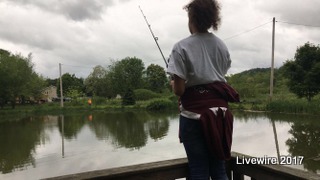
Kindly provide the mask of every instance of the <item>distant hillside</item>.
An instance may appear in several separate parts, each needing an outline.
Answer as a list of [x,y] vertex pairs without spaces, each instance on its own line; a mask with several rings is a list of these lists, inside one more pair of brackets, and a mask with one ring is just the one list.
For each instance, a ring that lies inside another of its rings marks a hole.
[[259,73],[263,73],[268,72],[269,73],[270,72],[270,68],[256,68],[248,70],[247,70],[237,74],[240,75],[251,75]]
[[[264,101],[269,98],[270,90],[270,68],[256,68],[252,69],[236,74],[232,75],[227,78],[228,83],[236,89],[240,95],[242,100],[253,101]],[[282,74],[282,69],[274,69],[274,89],[273,93],[275,98],[279,98],[283,99],[292,98],[294,95],[290,93],[286,85],[286,78]]]

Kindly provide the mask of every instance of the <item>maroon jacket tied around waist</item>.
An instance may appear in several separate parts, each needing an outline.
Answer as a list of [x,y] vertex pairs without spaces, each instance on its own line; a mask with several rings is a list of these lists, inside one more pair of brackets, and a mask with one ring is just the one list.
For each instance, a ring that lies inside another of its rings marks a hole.
[[[228,105],[228,102],[239,102],[239,96],[237,92],[230,86],[226,83],[222,82],[215,82],[213,83],[193,86],[186,89],[184,94],[180,98],[181,103],[184,109],[188,111],[194,112],[200,114],[200,120],[203,130],[205,139],[209,149],[212,154],[218,158],[224,160],[230,159],[231,155],[231,150],[233,127],[233,116],[231,112],[227,109]],[[215,108],[215,110],[211,110],[210,108]],[[226,107],[224,108],[218,108],[220,107]]]

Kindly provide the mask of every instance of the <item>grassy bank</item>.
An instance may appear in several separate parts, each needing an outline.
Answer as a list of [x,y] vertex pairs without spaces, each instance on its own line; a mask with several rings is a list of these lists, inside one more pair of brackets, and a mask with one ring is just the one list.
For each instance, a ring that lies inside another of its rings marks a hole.
[[281,113],[300,114],[307,114],[320,115],[320,101],[319,99],[315,99],[309,102],[305,99],[292,98],[288,99],[284,98],[275,99],[271,101],[266,98],[267,99],[249,100],[245,100],[238,104],[231,104],[231,107],[233,107],[233,109],[248,110],[253,111],[259,111],[274,112]]
[[[0,115],[19,115],[23,116],[29,114],[59,114],[68,112],[69,113],[82,111],[113,111],[136,110],[161,111],[164,110],[174,110],[178,111],[178,98],[171,94],[165,94],[163,95],[151,96],[148,98],[143,97],[143,99],[139,98],[134,105],[123,106],[121,99],[109,99],[98,97],[92,98],[92,105],[88,106],[87,99],[80,99],[76,101],[69,102],[65,102],[63,108],[60,107],[60,103],[56,102],[52,103],[47,103],[39,105],[17,105],[15,109],[13,109],[9,106],[5,106],[5,108],[0,110]],[[290,98],[291,99],[279,98],[274,99],[270,102],[267,98],[258,98],[260,99],[250,100],[245,99],[240,103],[230,103],[229,105],[231,109],[257,111],[277,112],[282,113],[286,113],[309,114],[320,115],[320,99],[317,98],[310,102],[304,99]]]
[[17,105],[15,109],[13,109],[9,106],[6,106],[2,109],[0,109],[0,115],[8,115],[12,114],[17,115],[17,114],[21,115],[32,114],[58,114],[67,112],[92,111],[106,111],[139,110],[160,111],[164,110],[173,109],[177,109],[177,98],[173,96],[169,96],[165,97],[152,98],[147,100],[139,100],[133,105],[123,106],[121,99],[109,99],[101,98],[97,97],[92,99],[92,105],[88,105],[86,99],[79,100],[71,102],[65,102],[63,108],[61,107],[59,102],[55,102],[42,104],[32,105]]
[[295,100],[279,100],[273,101],[267,104],[266,109],[267,111],[276,112],[294,113],[299,114],[320,114],[320,101],[312,101],[308,102],[307,100],[301,99],[297,99]]

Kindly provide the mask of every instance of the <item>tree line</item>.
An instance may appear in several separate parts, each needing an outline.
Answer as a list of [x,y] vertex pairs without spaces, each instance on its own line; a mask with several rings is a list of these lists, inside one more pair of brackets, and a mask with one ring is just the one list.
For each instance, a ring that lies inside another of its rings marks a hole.
[[[66,73],[62,75],[63,89],[63,93],[65,97],[75,98],[86,96],[96,96],[108,98],[116,97],[118,94],[123,97],[132,94],[132,91],[138,89],[146,89],[151,91],[160,93],[165,91],[169,86],[169,80],[163,67],[151,63],[146,69],[142,60],[135,57],[127,57],[121,60],[114,61],[107,67],[98,66],[94,67],[91,73],[85,78],[76,77],[74,74]],[[294,58],[286,61],[281,67],[275,70],[274,91],[274,95],[280,98],[306,98],[309,102],[320,93],[320,46],[308,42],[297,48]],[[34,71],[31,52],[26,58],[19,54],[13,54],[6,50],[0,49],[0,106],[3,107],[8,101],[14,107],[17,100],[23,104],[31,97],[36,99],[41,97],[41,89],[47,86],[52,85],[57,86],[59,96],[60,92],[60,87],[59,78],[53,79],[45,79]],[[239,93],[243,100],[252,101],[257,101],[265,99],[269,92],[270,72],[270,68],[256,68],[226,77],[229,82]]]
[[[164,91],[168,83],[168,79],[164,68],[158,65],[152,64],[146,68],[142,60],[135,57],[127,57],[121,60],[115,61],[107,67],[98,66],[94,67],[91,73],[85,78],[76,77],[75,74],[66,73],[62,75],[62,81],[63,93],[65,97],[75,98],[87,96],[91,97],[96,96],[108,98],[112,98],[118,95],[123,96],[129,91],[132,91],[138,89],[146,89],[160,93]],[[9,102],[14,109],[16,102],[23,104],[30,100],[30,97],[35,100],[40,99],[42,94],[42,89],[51,85],[56,86],[58,91],[57,94],[60,95],[60,78],[52,79],[45,79],[34,71],[34,67],[32,63],[32,56],[31,52],[27,57],[24,57],[20,54],[13,54],[6,50],[0,49],[0,83],[2,87],[0,89],[0,105],[2,107]]]
[[20,54],[13,54],[6,50],[0,49],[0,86],[1,84],[0,93],[0,103],[1,109],[9,101],[14,109],[17,100],[24,104],[30,97],[39,98],[40,94],[38,89],[45,86],[45,79],[34,71],[34,66],[32,62],[32,56],[31,52],[27,57],[24,57]]
[[[138,58],[134,57],[127,57],[119,61],[113,61],[112,64],[105,68],[99,65],[93,68],[92,72],[85,79],[76,77],[74,74],[67,73],[62,75],[62,80],[63,94],[68,97],[75,98],[75,97],[88,96],[90,97],[95,96],[110,98],[116,97],[118,95],[123,96],[130,90],[143,89],[147,89],[156,92],[160,93],[164,91],[168,82],[168,79],[164,68],[158,65],[153,64],[149,65],[146,69],[142,60]],[[58,94],[60,94],[60,87],[59,78],[55,79],[47,79],[48,84],[52,85],[56,85],[58,88]]]

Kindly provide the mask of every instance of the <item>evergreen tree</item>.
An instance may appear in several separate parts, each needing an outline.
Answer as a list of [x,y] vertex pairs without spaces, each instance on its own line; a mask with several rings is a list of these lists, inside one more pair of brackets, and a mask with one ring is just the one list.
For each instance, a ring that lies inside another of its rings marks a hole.
[[134,105],[135,103],[135,96],[133,90],[129,88],[125,93],[122,99],[122,105]]

